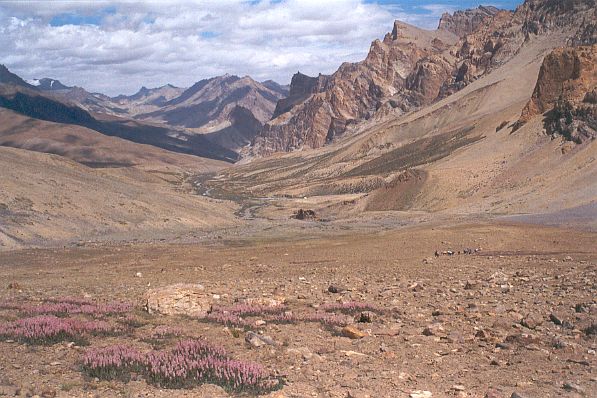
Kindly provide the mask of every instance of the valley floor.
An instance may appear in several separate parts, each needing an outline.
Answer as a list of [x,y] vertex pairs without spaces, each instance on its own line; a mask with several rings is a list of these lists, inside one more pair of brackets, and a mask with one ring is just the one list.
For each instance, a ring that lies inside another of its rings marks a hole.
[[[491,221],[476,224],[448,223],[392,229],[328,233],[324,236],[307,236],[298,225],[281,239],[273,236],[215,239],[202,243],[135,243],[54,249],[26,249],[0,252],[0,301],[25,303],[56,297],[86,297],[97,300],[122,300],[134,303],[131,315],[140,321],[124,335],[90,338],[91,348],[119,342],[151,349],[147,338],[159,324],[180,328],[182,336],[202,336],[238,357],[258,362],[286,379],[286,386],[271,397],[407,397],[417,390],[432,392],[433,397],[509,397],[514,391],[524,397],[596,396],[597,339],[594,331],[597,320],[597,232]],[[317,323],[266,324],[256,329],[273,340],[273,345],[255,347],[245,341],[246,331],[235,332],[218,324],[201,322],[191,317],[149,315],[142,311],[142,299],[147,289],[179,283],[200,283],[226,306],[243,297],[285,297],[289,310],[298,311],[337,301],[359,301],[379,307],[371,322],[353,324],[367,336],[353,340]],[[52,345],[33,346],[5,340],[0,342],[0,393],[60,396],[228,397],[222,388],[207,384],[190,390],[164,390],[136,378],[128,383],[95,380],[81,374],[81,357],[87,348],[63,342]],[[15,310],[1,309],[0,319],[7,322],[20,316]],[[472,254],[461,254],[468,248],[480,250]],[[332,284],[340,293],[329,293]],[[452,250],[454,255],[440,254]]]

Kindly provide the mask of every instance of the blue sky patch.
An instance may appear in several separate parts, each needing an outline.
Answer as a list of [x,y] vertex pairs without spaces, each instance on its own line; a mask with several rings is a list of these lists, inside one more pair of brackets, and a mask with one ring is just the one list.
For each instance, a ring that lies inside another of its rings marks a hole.
[[208,39],[217,37],[219,35],[217,32],[211,31],[202,31],[201,33],[200,31],[200,36],[205,39]]
[[87,15],[71,12],[73,13],[63,13],[56,15],[52,17],[49,23],[51,26],[78,25],[94,25],[99,26],[105,16],[110,15],[116,14],[117,10],[116,6],[110,6],[105,8],[94,14]]

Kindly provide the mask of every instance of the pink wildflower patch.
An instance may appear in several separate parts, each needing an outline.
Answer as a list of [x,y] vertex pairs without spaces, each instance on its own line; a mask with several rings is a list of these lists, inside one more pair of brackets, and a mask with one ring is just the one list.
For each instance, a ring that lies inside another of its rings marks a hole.
[[235,360],[228,357],[224,349],[209,344],[203,340],[186,340],[178,343],[174,348],[168,350],[154,351],[142,354],[136,350],[126,346],[115,346],[88,350],[83,359],[83,368],[89,376],[105,379],[128,379],[132,370],[144,375],[148,382],[166,388],[188,388],[205,383],[217,384],[229,390],[240,391],[267,392],[281,387],[282,383],[279,379],[272,378],[261,365],[255,363]]
[[109,334],[115,331],[109,323],[102,321],[88,321],[77,319],[67,319],[49,315],[35,316],[37,317],[26,318],[0,325],[0,339],[13,339],[32,344],[52,344],[60,341],[69,340],[81,340],[86,334]]

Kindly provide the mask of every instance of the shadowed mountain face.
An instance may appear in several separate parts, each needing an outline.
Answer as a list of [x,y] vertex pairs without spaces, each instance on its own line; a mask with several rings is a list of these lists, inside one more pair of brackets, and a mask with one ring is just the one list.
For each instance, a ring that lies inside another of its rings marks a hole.
[[4,65],[0,65],[0,84],[9,84],[27,88],[32,89],[36,87],[28,83],[21,78],[17,75],[9,71]]
[[201,134],[205,134],[207,138],[236,151],[249,144],[260,131],[263,123],[267,122],[272,116],[277,102],[285,96],[285,88],[273,82],[259,83],[248,77],[241,78],[230,75],[226,75],[219,77],[199,81],[176,97],[166,102],[157,110],[149,113],[137,115],[137,119],[190,129]]
[[[30,90],[2,98],[2,106],[30,116],[54,122],[84,125],[106,134],[115,135],[138,142],[161,146],[176,151],[230,161],[235,161],[241,148],[250,144],[266,122],[272,117],[277,101],[288,95],[288,88],[270,80],[260,84],[249,77],[241,78],[229,75],[199,81],[187,89],[168,85],[150,89],[143,86],[135,95],[111,97],[97,93],[91,93],[80,87],[69,87],[54,79],[49,78],[35,79],[27,82],[1,66],[0,71],[0,83]],[[96,119],[118,118],[122,121],[100,122]],[[33,92],[41,92],[42,96],[33,96]]]
[[166,127],[151,125],[125,119],[100,120],[95,118],[88,112],[76,106],[63,103],[34,91],[13,86],[0,87],[0,106],[33,118],[58,123],[80,125],[106,135],[120,137],[138,143],[151,145],[176,152],[228,161],[235,161],[237,157],[235,153],[209,141],[201,135],[191,135],[181,131]]
[[165,122],[172,125],[193,128],[209,127],[227,121],[230,113],[237,106],[241,106],[251,111],[256,119],[263,123],[269,120],[273,113],[276,102],[283,97],[281,87],[274,87],[275,90],[255,81],[249,77],[240,78],[236,76],[226,75],[220,77],[203,80],[196,83],[177,97],[165,103],[163,107],[154,112],[137,116],[141,119]]
[[63,84],[59,81],[54,79],[48,78],[44,78],[40,79],[35,79],[28,82],[30,84],[36,86],[39,90],[46,91],[53,91],[68,90],[73,88],[69,87]]
[[[102,94],[91,93],[80,87],[68,87],[56,80],[47,78],[32,81],[33,86],[21,80],[18,84],[34,90],[40,90],[62,102],[71,103],[88,112],[138,120],[164,126],[170,129],[187,130],[190,135],[201,135],[219,145],[224,145],[226,150],[233,152],[239,152],[241,148],[251,143],[261,129],[263,124],[271,119],[277,102],[288,95],[288,88],[270,80],[262,83],[257,82],[249,77],[240,78],[236,76],[226,75],[199,81],[188,89],[167,85],[151,89],[144,87],[131,96],[121,95],[112,98]],[[21,78],[11,74],[10,81]],[[234,160],[237,155],[225,157]],[[246,115],[247,110],[251,116]]]

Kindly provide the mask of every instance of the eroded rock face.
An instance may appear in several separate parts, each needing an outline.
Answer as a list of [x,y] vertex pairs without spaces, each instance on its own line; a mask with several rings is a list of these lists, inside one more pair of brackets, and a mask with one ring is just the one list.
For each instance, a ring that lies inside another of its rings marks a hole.
[[538,114],[545,114],[545,129],[550,134],[559,134],[571,141],[578,143],[597,137],[597,45],[589,46],[559,48],[547,55],[544,59],[532,97],[524,109],[516,126],[520,126]]
[[249,152],[244,154],[250,157],[265,156],[277,151],[288,151],[320,147],[346,134],[352,125],[369,118],[391,114],[396,116],[431,103],[452,94],[510,60],[527,43],[537,36],[554,34],[572,45],[597,43],[597,8],[594,0],[528,0],[514,12],[485,7],[443,16],[439,28],[435,32],[423,31],[396,20],[392,31],[381,40],[373,41],[366,60],[356,63],[345,63],[333,75],[310,78],[298,73],[292,81],[290,98],[279,103],[273,120],[269,121],[255,138]]
[[523,21],[523,32],[528,35],[531,34],[540,34],[552,31],[563,30],[568,36],[568,45],[589,45],[597,42],[597,9],[595,0],[527,0],[518,8],[516,13]]
[[152,289],[147,292],[145,298],[145,308],[150,314],[155,313],[165,315],[184,315],[196,317],[204,317],[211,310],[212,304],[212,297],[207,293],[202,285],[198,284],[183,284],[181,283],[159,288]]
[[450,31],[460,37],[462,37],[477,30],[479,26],[485,22],[487,18],[491,18],[499,11],[496,7],[488,6],[481,6],[477,8],[461,11],[457,11],[453,14],[445,13],[442,16],[439,23],[439,29]]
[[430,33],[396,21],[392,33],[387,34],[384,39],[374,41],[365,60],[358,63],[344,63],[333,75],[310,78],[298,73],[292,79],[289,98],[278,103],[275,119],[267,123],[253,143],[252,154],[258,156],[267,155],[277,151],[290,151],[306,147],[317,148],[344,134],[351,123],[371,117],[382,104],[383,100],[399,94],[400,108],[406,111],[436,98],[443,78],[449,75],[453,65],[441,56],[450,45],[454,44],[457,38],[450,32]]

